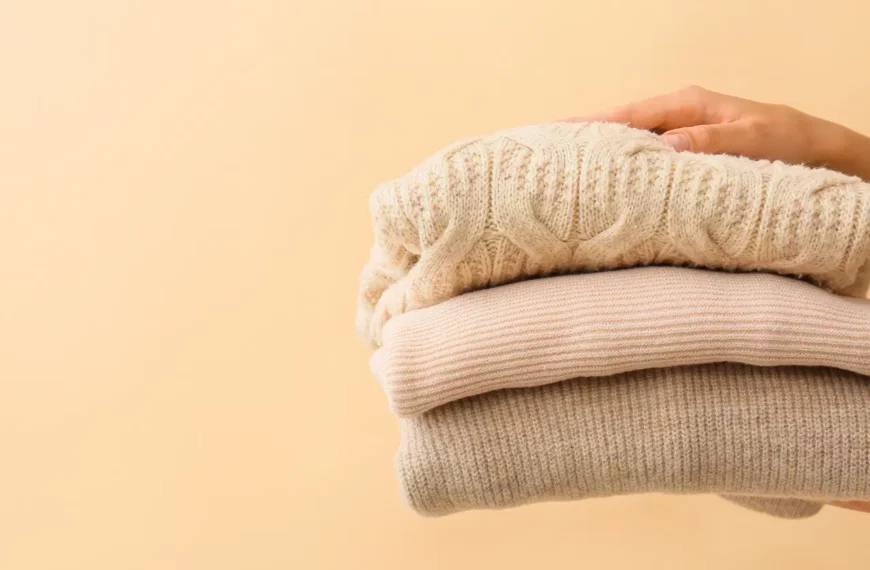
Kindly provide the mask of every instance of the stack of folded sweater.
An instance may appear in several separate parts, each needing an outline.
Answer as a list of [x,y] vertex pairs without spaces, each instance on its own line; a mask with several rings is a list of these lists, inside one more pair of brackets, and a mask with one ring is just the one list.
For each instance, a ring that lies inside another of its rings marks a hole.
[[376,240],[362,277],[357,327],[376,350],[371,365],[401,423],[401,440],[395,463],[406,501],[421,514],[440,515],[467,509],[508,507],[533,502],[649,492],[716,493],[749,508],[784,517],[810,516],[829,500],[870,500],[870,377],[870,302],[862,297],[870,269],[870,184],[832,171],[734,157],[677,153],[650,133],[619,125],[556,123],[510,130],[449,146],[402,177],[379,187],[370,200]]

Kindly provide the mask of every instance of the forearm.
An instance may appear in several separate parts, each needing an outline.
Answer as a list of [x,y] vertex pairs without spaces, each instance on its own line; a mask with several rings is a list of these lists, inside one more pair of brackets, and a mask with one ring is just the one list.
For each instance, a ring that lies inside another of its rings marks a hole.
[[822,154],[825,158],[824,166],[852,175],[860,177],[866,181],[870,181],[870,137],[864,135],[840,125],[829,123],[833,135],[826,140],[832,141],[830,148],[823,150]]

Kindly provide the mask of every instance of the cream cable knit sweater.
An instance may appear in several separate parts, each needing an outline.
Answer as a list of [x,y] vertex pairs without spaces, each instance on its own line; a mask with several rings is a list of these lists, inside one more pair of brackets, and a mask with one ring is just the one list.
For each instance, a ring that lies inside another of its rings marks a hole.
[[465,294],[433,306],[394,317],[384,328],[383,345],[371,359],[371,368],[385,390],[393,412],[400,416],[413,416],[447,402],[501,388],[536,386],[582,376],[604,376],[637,369],[728,361],[764,366],[791,365],[830,366],[870,375],[870,301],[834,295],[808,283],[786,277],[760,273],[730,273],[675,267],[646,267],[586,274],[561,276],[521,282]]
[[[537,501],[564,500],[648,492],[687,493],[717,493],[830,500],[870,500],[870,378],[830,368],[762,367],[722,363],[698,366],[637,371],[606,378],[583,378],[537,387],[497,391],[452,402],[412,419],[401,420],[401,439],[395,465],[406,501],[421,514],[442,515],[467,509],[504,508]],[[776,512],[776,505],[757,498],[735,497],[743,505]]]
[[675,152],[650,133],[619,125],[554,123],[515,129],[463,141],[444,149],[402,177],[379,187],[369,201],[376,239],[361,280],[357,327],[362,336],[379,345],[382,327],[392,316],[441,302],[460,293],[533,276],[650,264],[691,264],[717,268],[755,270],[807,275],[818,283],[839,292],[850,286],[870,254],[870,185],[836,172],[740,158]]

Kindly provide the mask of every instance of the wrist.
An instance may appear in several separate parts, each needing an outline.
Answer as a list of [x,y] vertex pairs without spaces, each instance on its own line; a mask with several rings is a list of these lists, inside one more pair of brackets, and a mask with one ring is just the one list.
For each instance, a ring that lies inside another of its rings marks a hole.
[[826,166],[850,175],[858,176],[870,182],[870,137],[836,124],[831,123],[832,133],[823,139],[828,141],[828,148],[822,150],[821,155]]

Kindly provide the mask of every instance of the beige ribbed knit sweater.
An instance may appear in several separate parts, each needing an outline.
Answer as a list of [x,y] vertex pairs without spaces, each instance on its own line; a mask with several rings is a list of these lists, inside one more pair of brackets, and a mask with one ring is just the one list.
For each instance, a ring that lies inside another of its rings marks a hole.
[[794,516],[812,514],[813,508],[805,503],[770,503],[759,497],[793,497],[814,500],[870,500],[870,378],[835,369],[790,367],[762,368],[736,364],[718,364],[637,371],[606,378],[583,378],[536,387],[496,391],[446,404],[415,418],[401,420],[401,442],[395,461],[405,500],[421,514],[441,515],[468,509],[511,507],[537,501],[565,500],[649,492],[753,495],[757,498],[735,497],[736,502],[761,510]]
[[645,267],[577,275],[568,275],[521,282],[461,295],[436,305],[394,317],[384,328],[383,345],[371,359],[372,370],[383,386],[393,411],[400,416],[412,416],[447,402],[501,388],[535,386],[582,376],[604,376],[637,369],[728,361],[764,366],[789,365],[830,366],[870,375],[870,301],[834,295],[808,283],[781,276],[758,273],[737,274],[676,267]]
[[376,239],[361,280],[357,327],[362,336],[379,345],[382,326],[394,315],[435,304],[461,293],[532,276],[651,264],[693,264],[718,268],[760,270],[804,275],[840,293],[851,284],[870,254],[870,185],[836,172],[740,158],[675,152],[650,133],[619,125],[555,123],[509,130],[460,142],[444,149],[402,177],[379,187],[369,201]]

